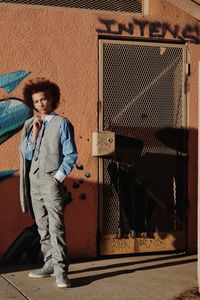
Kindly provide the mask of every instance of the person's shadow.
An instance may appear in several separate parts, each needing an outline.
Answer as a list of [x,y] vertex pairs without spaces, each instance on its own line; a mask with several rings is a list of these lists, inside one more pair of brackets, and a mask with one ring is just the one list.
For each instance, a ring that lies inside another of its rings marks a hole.
[[[144,260],[136,261],[119,263],[107,265],[106,260],[105,261],[105,265],[79,270],[69,272],[69,276],[71,275],[83,273],[94,272],[99,272],[99,274],[92,274],[88,276],[78,278],[72,278],[71,281],[72,287],[78,287],[88,285],[95,281],[107,278],[128,274],[134,273],[138,271],[144,271],[154,269],[158,269],[172,266],[176,266],[190,263],[197,262],[197,258],[192,255],[178,254],[170,256],[158,257]],[[141,264],[147,264],[144,266],[137,266]],[[112,270],[116,268],[120,268],[120,270]],[[104,271],[108,270],[108,272]],[[135,259],[136,260],[136,256]]]

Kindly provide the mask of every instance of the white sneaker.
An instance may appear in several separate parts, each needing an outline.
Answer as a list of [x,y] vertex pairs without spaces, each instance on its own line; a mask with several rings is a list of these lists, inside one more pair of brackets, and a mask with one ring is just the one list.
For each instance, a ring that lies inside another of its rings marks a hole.
[[56,282],[58,287],[61,288],[67,288],[71,287],[71,283],[68,277],[64,274],[59,274],[61,275],[57,275],[56,278]]
[[54,272],[53,267],[54,266],[48,266],[48,267],[44,265],[42,268],[32,271],[27,275],[31,278],[42,278],[52,276],[53,272]]

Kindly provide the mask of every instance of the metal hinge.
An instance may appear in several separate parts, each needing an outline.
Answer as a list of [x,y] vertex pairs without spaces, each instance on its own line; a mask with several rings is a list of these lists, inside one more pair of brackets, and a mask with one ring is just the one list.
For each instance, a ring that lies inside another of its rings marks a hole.
[[190,75],[190,63],[186,63],[186,73],[189,77]]

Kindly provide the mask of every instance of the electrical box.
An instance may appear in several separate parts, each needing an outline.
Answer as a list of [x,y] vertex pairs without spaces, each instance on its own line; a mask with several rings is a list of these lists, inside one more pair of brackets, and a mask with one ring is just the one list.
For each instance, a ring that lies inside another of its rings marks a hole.
[[111,157],[115,155],[115,132],[107,131],[103,131],[101,132],[93,132],[92,135],[92,156],[107,157]]

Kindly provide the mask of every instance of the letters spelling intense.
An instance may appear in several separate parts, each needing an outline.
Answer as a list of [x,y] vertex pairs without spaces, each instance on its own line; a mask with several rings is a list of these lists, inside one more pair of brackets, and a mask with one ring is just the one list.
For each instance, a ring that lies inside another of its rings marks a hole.
[[141,37],[147,36],[144,34],[147,33],[148,37],[153,38],[160,38],[164,39],[167,33],[170,33],[173,38],[178,40],[192,42],[190,43],[200,44],[200,27],[198,24],[194,25],[186,24],[182,29],[178,24],[172,25],[166,22],[162,23],[158,21],[153,22],[146,20],[142,20],[134,19],[126,24],[120,23],[113,19],[107,19],[99,18],[100,23],[106,27],[103,29],[96,29],[96,32],[100,34],[109,34],[122,35],[124,32],[130,35],[134,35],[134,30],[136,27],[139,28],[139,33]]

